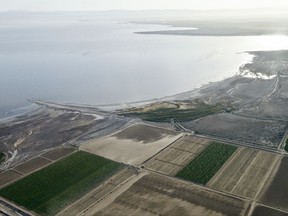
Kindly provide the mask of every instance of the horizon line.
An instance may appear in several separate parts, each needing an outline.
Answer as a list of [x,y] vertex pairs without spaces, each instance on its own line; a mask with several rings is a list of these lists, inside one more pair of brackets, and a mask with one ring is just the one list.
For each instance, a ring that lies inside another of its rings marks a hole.
[[45,12],[49,13],[54,12],[133,12],[133,11],[137,12],[142,11],[142,12],[149,11],[195,11],[199,12],[218,11],[244,11],[263,10],[278,10],[283,11],[288,10],[288,8],[280,8],[274,7],[276,8],[267,7],[263,7],[261,8],[229,8],[201,9],[175,9],[156,9],[158,8],[152,9],[114,9],[86,10],[74,10],[70,9],[62,10],[13,10],[1,10],[0,8],[0,12],[33,12],[38,13],[36,12],[41,12],[45,13]]

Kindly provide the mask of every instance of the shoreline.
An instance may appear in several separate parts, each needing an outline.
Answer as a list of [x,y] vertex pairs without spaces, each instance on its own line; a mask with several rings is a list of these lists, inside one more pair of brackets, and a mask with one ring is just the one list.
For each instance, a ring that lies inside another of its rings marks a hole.
[[244,54],[248,56],[243,59],[243,63],[240,64],[236,73],[230,77],[222,77],[217,79],[213,81],[204,82],[198,87],[193,88],[193,89],[178,93],[166,96],[144,100],[127,102],[118,103],[96,104],[77,103],[76,101],[61,101],[47,100],[49,101],[38,99],[26,99],[32,103],[26,106],[23,106],[9,110],[6,113],[15,111],[24,109],[23,113],[21,111],[16,114],[11,113],[9,116],[5,116],[5,113],[4,113],[0,113],[0,123],[8,119],[13,118],[31,111],[36,109],[32,109],[27,111],[26,109],[33,105],[33,101],[40,101],[58,104],[64,104],[69,106],[88,107],[95,108],[99,108],[105,111],[114,111],[118,109],[122,109],[130,107],[137,107],[168,100],[177,100],[178,97],[182,98],[183,95],[189,94],[193,94],[198,95],[202,88],[206,88],[208,86],[221,82],[238,75],[240,68],[244,65],[251,63],[253,60],[254,56],[249,53],[249,51],[244,51],[239,53],[235,53],[235,55]]
[[[35,143],[39,151],[60,145],[69,146],[79,146],[84,142],[91,139],[102,137],[136,122],[144,122],[155,125],[171,128],[178,124],[194,134],[202,136],[216,137],[227,142],[240,143],[275,150],[279,143],[283,138],[288,128],[287,102],[284,97],[288,92],[288,88],[285,84],[288,80],[287,70],[288,66],[288,51],[255,52],[253,63],[245,64],[242,69],[264,73],[273,72],[278,77],[268,80],[257,78],[247,78],[238,74],[220,81],[207,84],[195,90],[159,99],[153,105],[154,100],[145,101],[148,105],[138,102],[139,109],[130,109],[126,107],[118,112],[112,111],[103,111],[103,107],[98,107],[93,105],[67,104],[53,102],[35,101],[41,108],[14,119],[10,123],[2,124],[3,136],[7,138],[6,145],[2,147],[4,152],[13,152],[16,148],[19,153],[15,162],[35,154],[27,151],[27,146],[31,146],[31,139]],[[129,116],[130,111],[135,113],[139,110],[146,115],[152,112],[163,109],[176,111],[180,122],[166,121],[149,121],[136,116]],[[10,136],[11,130],[18,139],[16,143],[21,141],[21,145],[14,146],[15,141]],[[17,128],[23,128],[26,124],[25,133]],[[193,120],[186,113],[196,116]],[[218,105],[222,105],[222,109],[216,109]],[[121,111],[127,113],[128,115],[121,115]],[[283,57],[279,65],[279,56]],[[103,117],[95,119],[95,115]],[[51,137],[51,129],[55,137]],[[207,111],[203,115],[204,107]],[[208,111],[212,107],[212,111]]]

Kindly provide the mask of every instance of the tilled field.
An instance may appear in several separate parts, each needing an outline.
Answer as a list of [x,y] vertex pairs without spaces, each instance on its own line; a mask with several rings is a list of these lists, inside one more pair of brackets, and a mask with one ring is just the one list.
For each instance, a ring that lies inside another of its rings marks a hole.
[[249,205],[239,199],[222,195],[217,193],[211,192],[206,190],[181,181],[153,174],[145,176],[138,181],[120,196],[111,204],[97,213],[97,215],[101,216],[116,215],[120,216],[139,215],[163,215],[172,216],[179,215],[183,216],[187,215],[192,216],[202,216],[243,215],[245,214]]
[[252,216],[288,216],[288,213],[276,210],[277,209],[273,209],[263,206],[257,206],[254,210]]
[[236,151],[229,161],[228,160],[221,170],[211,179],[207,185],[212,188],[218,190],[227,192],[244,197],[253,199],[257,192],[262,182],[266,177],[279,155],[273,153],[251,149],[245,148],[243,147]]
[[45,158],[53,161],[57,160],[74,152],[76,150],[72,148],[58,148],[53,150],[47,152],[47,153],[42,154],[41,156]]
[[47,165],[51,163],[51,161],[41,157],[36,157],[28,161],[13,168],[13,170],[15,170],[19,172],[24,174],[28,174]]
[[288,199],[288,192],[287,194],[288,188],[288,168],[287,170],[288,164],[288,157],[283,157],[280,164],[279,168],[275,174],[275,175],[271,176],[269,180],[269,184],[266,190],[261,198],[261,203],[263,203],[270,206],[288,211],[288,205],[287,207]]
[[19,173],[15,171],[11,170],[8,170],[0,174],[0,187],[1,187],[11,182],[17,180],[15,179],[21,178],[22,174]]
[[211,141],[204,139],[192,136],[185,136],[175,142],[167,148],[160,152],[154,157],[145,163],[144,166],[149,169],[168,175],[172,176],[176,174],[181,170],[192,160],[204,149],[211,143]]

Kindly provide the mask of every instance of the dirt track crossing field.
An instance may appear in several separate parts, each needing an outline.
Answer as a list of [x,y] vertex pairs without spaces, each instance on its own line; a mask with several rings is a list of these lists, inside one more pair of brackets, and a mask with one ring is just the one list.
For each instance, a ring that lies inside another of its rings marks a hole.
[[120,216],[149,215],[158,215],[173,216],[177,215],[186,216],[204,216],[245,215],[246,212],[249,205],[239,199],[229,197],[212,192],[206,191],[206,190],[180,181],[176,179],[172,179],[154,174],[150,174],[143,177],[135,183],[111,204],[95,214],[101,216],[116,215]]

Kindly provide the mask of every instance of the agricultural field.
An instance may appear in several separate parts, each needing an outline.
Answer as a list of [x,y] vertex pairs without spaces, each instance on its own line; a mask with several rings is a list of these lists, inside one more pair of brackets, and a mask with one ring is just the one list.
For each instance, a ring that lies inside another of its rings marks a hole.
[[[240,147],[235,153],[233,157],[229,160],[225,164],[208,183],[207,186],[217,190],[226,192],[230,193],[247,198],[254,199],[257,194],[258,190],[261,189],[261,186],[273,168],[279,157],[277,154],[269,152],[252,149],[250,148]],[[237,170],[237,172],[234,171]]]
[[141,165],[145,161],[150,158],[158,152],[181,137],[182,134],[178,133],[174,131],[157,127],[144,124],[135,124],[123,129],[116,133],[104,137],[93,139],[83,143],[80,147],[81,150],[85,151],[108,158],[112,160],[135,166]]
[[177,174],[181,170],[193,159],[204,149],[211,143],[211,141],[193,136],[185,136],[173,143],[144,164],[144,167],[151,170],[159,172],[163,174],[173,176]]
[[75,151],[75,149],[69,148],[57,148],[48,151],[44,153],[43,154],[28,160],[13,167],[9,169],[4,172],[0,173],[0,188],[7,184],[8,184],[13,181],[15,181],[19,179],[48,165],[55,161],[60,159],[70,154]]
[[8,171],[5,171],[1,173],[0,174],[0,188],[9,183],[12,181],[16,181],[15,180],[22,177],[22,174],[19,173],[15,171],[11,170],[6,170]]
[[78,151],[54,163],[15,182],[0,190],[0,196],[12,201],[24,207],[41,215],[54,215],[65,206],[75,201],[123,167],[123,165],[89,153]]
[[45,158],[49,160],[55,161],[68,155],[76,151],[74,150],[76,149],[70,148],[56,148],[41,155],[41,157]]
[[269,208],[264,206],[257,206],[254,210],[252,214],[252,216],[288,216],[288,213],[276,210],[276,209]]
[[134,176],[135,176],[135,169],[131,167],[128,167],[118,172],[109,179],[95,189],[90,192],[74,203],[61,211],[57,216],[78,215],[82,213],[87,209],[93,205],[97,204],[99,200],[106,196],[106,195],[111,193],[111,191],[115,190],[115,188],[122,184],[128,179]]
[[177,215],[186,216],[209,216],[213,215],[218,216],[231,215],[240,216],[244,216],[247,212],[249,205],[240,199],[227,196],[214,192],[209,191],[205,189],[180,180],[166,177],[154,174],[150,174],[144,176],[123,193],[110,204],[108,206],[101,209],[97,209],[93,212],[87,212],[86,216],[91,215],[108,216],[112,215],[125,216],[144,215],[149,216],[158,215],[173,216]]
[[13,170],[14,170],[23,174],[28,174],[41,168],[51,163],[51,161],[41,157],[36,157],[28,161],[13,168]]
[[176,177],[177,177],[194,182],[200,184],[206,185],[209,181],[217,172],[223,165],[231,156],[237,149],[237,147],[225,144],[217,143],[212,143],[193,160],[176,175]]
[[265,191],[261,197],[260,202],[266,205],[286,211],[288,211],[288,205],[287,207],[288,199],[288,192],[287,194],[288,188],[288,180],[287,182],[288,176],[288,168],[287,170],[288,164],[288,157],[283,157],[280,162],[279,164],[279,168],[275,169],[275,173],[269,177],[269,183]]

